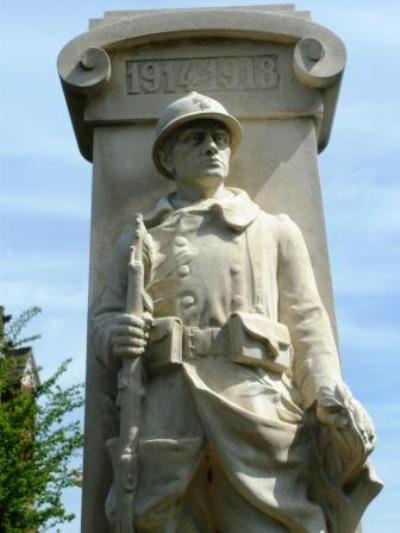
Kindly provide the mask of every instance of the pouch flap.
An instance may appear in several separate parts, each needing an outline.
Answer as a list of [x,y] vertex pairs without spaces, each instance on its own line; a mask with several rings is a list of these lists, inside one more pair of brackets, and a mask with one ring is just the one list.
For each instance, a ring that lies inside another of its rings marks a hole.
[[181,320],[176,317],[163,317],[154,319],[152,327],[150,331],[150,342],[152,343],[157,342],[163,339],[167,336],[171,335],[176,326],[181,326],[182,324]]
[[290,334],[287,326],[279,322],[270,319],[263,315],[255,313],[236,312],[231,317],[237,317],[248,334],[263,341],[268,343],[275,357],[279,355],[280,350],[286,350],[290,345]]
[[147,370],[151,373],[165,367],[177,364],[182,364],[182,331],[183,329],[182,322],[179,318],[172,316],[167,317],[162,317],[154,319],[152,327],[150,331],[150,338],[148,356],[146,359]]

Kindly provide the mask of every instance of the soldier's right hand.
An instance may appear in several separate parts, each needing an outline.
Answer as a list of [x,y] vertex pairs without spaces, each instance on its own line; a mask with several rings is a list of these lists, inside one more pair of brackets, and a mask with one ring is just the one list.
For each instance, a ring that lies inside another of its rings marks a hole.
[[115,317],[114,323],[111,327],[110,334],[110,340],[114,357],[118,359],[131,358],[135,358],[143,354],[147,346],[152,319],[151,315],[145,312],[142,319],[133,314],[121,313]]

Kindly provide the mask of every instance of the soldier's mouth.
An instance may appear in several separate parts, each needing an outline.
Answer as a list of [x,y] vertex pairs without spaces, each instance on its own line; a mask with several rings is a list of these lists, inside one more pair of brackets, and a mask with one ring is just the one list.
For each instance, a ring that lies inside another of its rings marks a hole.
[[220,160],[216,158],[210,158],[205,161],[205,164],[212,166],[218,165],[218,166],[222,164]]

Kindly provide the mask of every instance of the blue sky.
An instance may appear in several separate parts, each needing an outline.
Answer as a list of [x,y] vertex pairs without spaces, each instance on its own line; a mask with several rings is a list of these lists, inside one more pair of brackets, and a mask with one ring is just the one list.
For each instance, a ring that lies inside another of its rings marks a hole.
[[[320,169],[342,353],[346,378],[355,395],[365,404],[376,422],[379,441],[372,460],[386,484],[384,491],[366,513],[363,526],[366,533],[396,533],[400,520],[400,471],[398,447],[400,440],[400,329],[399,325],[400,267],[400,105],[399,94],[400,72],[400,5],[397,1],[335,0],[328,2],[305,0],[296,4],[298,9],[311,10],[315,21],[332,29],[345,41],[348,52],[348,63],[330,145],[320,157]],[[88,19],[102,16],[104,10],[217,5],[223,2],[192,2],[188,0],[161,2],[98,0],[59,2],[40,0],[30,3],[19,0],[0,0],[0,43],[1,47],[0,112],[2,127],[0,133],[0,300],[14,316],[31,304],[42,306],[43,312],[30,327],[31,332],[42,332],[42,339],[35,344],[35,356],[45,375],[51,373],[67,355],[74,358],[65,382],[75,382],[84,380],[91,180],[91,167],[78,153],[56,70],[56,56],[65,43],[86,29]],[[80,495],[78,489],[65,495],[68,507],[79,515]],[[62,532],[79,532],[79,519],[63,528]],[[229,5],[243,5],[232,0]]]

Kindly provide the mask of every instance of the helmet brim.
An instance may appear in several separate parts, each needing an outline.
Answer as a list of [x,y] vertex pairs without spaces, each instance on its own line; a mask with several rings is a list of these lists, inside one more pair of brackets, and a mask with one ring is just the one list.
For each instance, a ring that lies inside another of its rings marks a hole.
[[216,112],[205,112],[194,111],[196,112],[186,114],[173,120],[163,129],[158,134],[153,146],[152,155],[153,162],[158,171],[169,179],[175,179],[173,175],[162,165],[159,155],[161,149],[168,138],[172,133],[186,124],[200,120],[208,119],[217,121],[223,124],[227,129],[230,134],[230,147],[233,154],[239,148],[242,133],[242,129],[240,124],[236,118],[228,114]]

